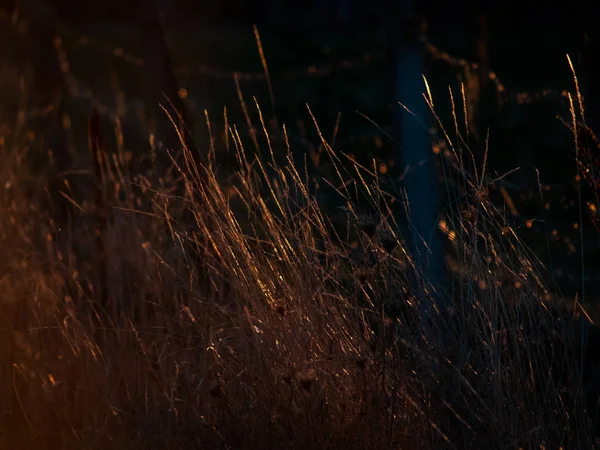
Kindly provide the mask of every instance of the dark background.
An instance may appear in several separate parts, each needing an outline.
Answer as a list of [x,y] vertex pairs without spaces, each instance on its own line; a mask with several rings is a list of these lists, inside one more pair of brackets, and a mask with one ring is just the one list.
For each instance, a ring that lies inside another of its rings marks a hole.
[[[397,133],[394,115],[394,36],[403,25],[407,2],[386,0],[248,1],[121,1],[83,2],[26,0],[4,3],[2,58],[19,73],[31,66],[31,81],[36,94],[31,106],[57,103],[59,113],[31,125],[51,134],[47,141],[64,155],[59,172],[90,167],[85,132],[91,107],[98,107],[108,125],[116,117],[123,119],[129,147],[138,149],[146,126],[137,111],[145,108],[145,118],[159,114],[151,107],[163,98],[157,93],[164,90],[185,112],[185,118],[199,147],[207,145],[205,110],[217,130],[223,128],[223,106],[246,138],[250,136],[240,105],[234,74],[239,73],[239,86],[249,106],[254,95],[268,116],[286,124],[299,159],[307,152],[313,159],[316,173],[327,174],[326,161],[317,161],[320,145],[305,104],[309,105],[327,137],[339,123],[334,147],[367,162],[373,158],[386,166],[390,176],[402,173],[401,152],[385,135]],[[427,25],[427,41],[451,58],[427,50],[425,68],[440,117],[451,126],[448,86],[459,92],[461,81],[467,85],[477,113],[473,123],[481,135],[471,142],[474,153],[481,154],[484,143],[480,136],[490,127],[489,172],[498,176],[519,166],[520,170],[502,180],[519,213],[509,218],[544,262],[551,265],[555,280],[569,296],[581,290],[581,238],[584,242],[588,296],[600,294],[599,236],[586,209],[583,230],[574,227],[579,217],[573,136],[559,118],[569,121],[568,102],[561,92],[574,90],[573,78],[565,55],[570,54],[580,79],[591,126],[596,122],[596,63],[600,54],[595,30],[599,16],[593,2],[574,2],[553,6],[538,2],[506,1],[423,1],[413,3],[413,9]],[[272,80],[274,103],[263,72],[252,25],[257,24]],[[18,101],[6,94],[6,117],[14,116]],[[583,202],[595,202],[595,189],[585,189]],[[505,90],[488,78],[493,71]],[[18,82],[7,75],[5,88]],[[69,119],[69,131],[63,131],[65,114]],[[544,187],[544,197],[539,197],[538,180]],[[53,44],[56,36],[61,36],[60,49]],[[30,25],[20,28],[21,19]],[[184,87],[186,96],[177,95]],[[375,127],[363,114],[380,126]]]

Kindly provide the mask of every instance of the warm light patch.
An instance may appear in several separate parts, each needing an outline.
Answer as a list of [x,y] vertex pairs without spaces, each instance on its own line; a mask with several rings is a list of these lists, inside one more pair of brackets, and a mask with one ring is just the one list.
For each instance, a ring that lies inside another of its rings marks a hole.
[[61,122],[63,129],[67,130],[71,128],[72,124],[71,120],[69,115],[65,113],[66,114],[63,114],[61,118]]
[[439,221],[438,225],[441,231],[447,235],[448,239],[452,242],[456,239],[456,233],[455,231],[450,229],[448,226],[447,222],[443,219]]

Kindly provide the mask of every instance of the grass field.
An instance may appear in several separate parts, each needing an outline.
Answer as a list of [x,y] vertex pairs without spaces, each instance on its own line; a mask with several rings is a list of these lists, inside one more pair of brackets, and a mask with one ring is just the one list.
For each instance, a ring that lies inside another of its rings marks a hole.
[[[441,122],[433,147],[445,166],[444,185],[456,187],[457,201],[447,208],[439,224],[446,236],[451,283],[441,295],[452,307],[423,315],[424,298],[413,293],[415,278],[432,296],[431,287],[416,268],[393,212],[404,207],[398,189],[384,174],[330,144],[328,137],[313,143],[328,161],[327,176],[310,177],[284,124],[271,125],[259,105],[248,100],[249,119],[257,131],[258,150],[244,129],[245,116],[206,124],[214,138],[161,155],[162,166],[144,151],[130,152],[120,145],[119,127],[100,130],[107,143],[94,158],[84,146],[90,115],[73,115],[67,128],[87,170],[73,173],[57,192],[49,176],[32,162],[53,160],[42,140],[25,127],[10,129],[0,144],[0,294],[0,448],[12,449],[142,448],[147,449],[299,449],[341,448],[464,449],[589,449],[596,440],[596,357],[586,340],[596,343],[580,307],[552,293],[551,271],[520,238],[521,230],[509,223],[500,203],[489,199],[461,161],[470,151],[461,139],[467,131],[450,115],[447,135]],[[319,194],[328,187],[342,209],[318,202]],[[28,90],[24,80],[14,94],[16,105]],[[231,171],[225,171],[214,155],[225,155]],[[570,113],[580,120],[576,94]],[[305,125],[315,136],[319,121]]]

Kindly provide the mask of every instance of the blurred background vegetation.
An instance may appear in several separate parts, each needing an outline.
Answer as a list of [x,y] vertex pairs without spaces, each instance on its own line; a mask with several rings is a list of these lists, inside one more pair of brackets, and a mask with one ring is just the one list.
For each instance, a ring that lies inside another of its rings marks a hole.
[[[28,142],[37,175],[43,174],[52,192],[64,189],[65,179],[81,201],[92,198],[91,157],[87,147],[87,123],[93,107],[99,109],[108,146],[126,152],[147,154],[149,132],[163,138],[166,147],[176,146],[177,136],[158,103],[168,104],[163,92],[183,114],[195,146],[203,150],[216,143],[217,158],[225,174],[233,156],[224,151],[226,119],[237,126],[240,135],[259,140],[257,100],[271,129],[285,122],[291,145],[300,163],[307,154],[313,176],[326,175],[330,169],[307,105],[331,145],[370,167],[374,159],[380,173],[395,181],[404,173],[394,117],[394,74],[391,32],[397,25],[398,1],[341,0],[292,2],[257,0],[206,2],[164,1],[75,3],[63,0],[24,0],[1,5],[2,119],[4,147]],[[448,87],[452,88],[458,106],[463,88],[469,112],[465,121],[460,110],[457,118],[470,126],[469,145],[480,164],[489,128],[488,179],[502,179],[489,185],[490,194],[546,265],[565,294],[572,296],[581,290],[582,261],[588,297],[600,293],[600,259],[598,235],[593,225],[596,192],[582,184],[584,191],[580,204],[576,179],[575,144],[567,124],[571,121],[566,91],[574,91],[574,80],[566,55],[571,57],[582,84],[590,123],[594,120],[592,76],[596,43],[592,34],[593,10],[585,11],[579,5],[538,8],[522,2],[416,2],[426,25],[425,72],[439,117],[449,129],[454,129]],[[61,211],[68,216],[68,201],[58,195]],[[248,125],[244,108],[256,123]]]

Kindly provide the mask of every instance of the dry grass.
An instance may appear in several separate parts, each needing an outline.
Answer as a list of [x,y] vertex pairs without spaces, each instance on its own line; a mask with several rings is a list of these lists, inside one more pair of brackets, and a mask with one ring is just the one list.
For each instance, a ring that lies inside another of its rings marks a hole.
[[266,139],[263,157],[249,156],[234,127],[229,130],[230,151],[238,157],[235,178],[224,178],[211,162],[196,167],[191,148],[175,159],[178,177],[130,173],[121,153],[106,148],[101,185],[110,210],[106,222],[98,221],[98,204],[72,197],[68,223],[55,223],[42,180],[27,176],[23,145],[15,141],[2,149],[0,316],[0,448],[116,448],[226,448],[230,449],[389,448],[418,449],[591,448],[592,430],[583,407],[575,330],[547,306],[542,269],[484,194],[483,186],[468,174],[461,162],[468,149],[447,139],[438,143],[448,185],[453,192],[442,222],[452,254],[452,283],[442,295],[451,300],[452,308],[422,318],[422,300],[411,293],[413,276],[428,285],[416,270],[394,218],[401,196],[372,170],[323,143],[337,178],[328,181],[348,203],[345,212],[334,215],[315,200],[315,188],[303,168],[295,166],[283,131]]

